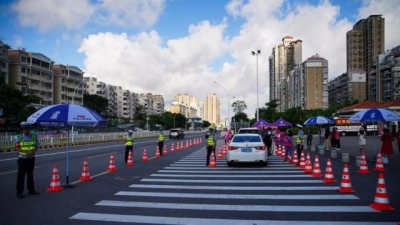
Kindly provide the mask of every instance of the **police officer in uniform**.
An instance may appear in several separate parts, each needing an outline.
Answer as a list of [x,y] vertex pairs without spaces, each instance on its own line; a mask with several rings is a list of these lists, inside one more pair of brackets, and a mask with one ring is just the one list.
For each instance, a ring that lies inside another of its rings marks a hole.
[[127,163],[128,158],[129,154],[129,150],[133,155],[133,146],[134,140],[133,135],[132,137],[133,132],[132,130],[128,130],[128,134],[127,135],[126,134],[124,138],[125,146],[125,163]]
[[160,156],[164,155],[163,154],[163,149],[165,136],[162,129],[160,129],[160,131],[158,135],[158,144]]
[[207,138],[207,159],[206,166],[209,166],[211,153],[213,152],[214,153],[215,161],[216,159],[215,150],[218,137],[217,137],[215,133],[214,128],[209,128],[209,133],[206,138]]
[[35,152],[39,149],[40,143],[36,135],[30,133],[31,124],[23,121],[20,125],[23,131],[22,135],[17,135],[15,142],[15,151],[18,151],[18,162],[17,160],[18,168],[16,188],[17,190],[16,197],[20,199],[24,198],[23,192],[24,188],[25,174],[27,175],[27,187],[29,195],[40,195],[35,189],[34,183],[33,172],[35,165]]

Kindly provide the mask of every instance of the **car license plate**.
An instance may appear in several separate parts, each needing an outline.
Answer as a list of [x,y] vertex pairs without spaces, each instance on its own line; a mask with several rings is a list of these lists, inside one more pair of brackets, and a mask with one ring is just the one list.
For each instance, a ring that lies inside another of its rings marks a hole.
[[242,147],[241,152],[252,152],[252,149],[250,148],[243,148]]

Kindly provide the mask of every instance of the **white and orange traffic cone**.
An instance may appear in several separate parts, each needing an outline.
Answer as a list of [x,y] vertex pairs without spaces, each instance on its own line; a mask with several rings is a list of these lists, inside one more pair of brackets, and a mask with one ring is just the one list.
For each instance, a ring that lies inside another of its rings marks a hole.
[[326,169],[325,176],[323,180],[323,182],[328,183],[334,183],[337,181],[334,178],[332,167],[331,160],[329,157],[327,160],[327,164]]
[[299,161],[297,154],[297,150],[294,151],[294,156],[292,160],[292,164],[295,165],[296,165],[300,162]]
[[58,168],[57,164],[54,164],[53,167],[52,175],[50,185],[50,187],[46,190],[50,192],[55,192],[63,190],[63,188],[61,186],[59,176]]
[[215,159],[215,156],[213,152],[212,151],[210,158],[210,162],[209,167],[217,167]]
[[384,168],[382,156],[380,150],[377,155],[375,168],[374,169],[375,171],[382,172],[386,171],[386,169]]
[[184,145],[182,140],[180,146],[180,150],[183,150],[184,149]]
[[312,173],[313,171],[312,165],[311,162],[310,153],[307,153],[306,162],[305,164],[304,173]]
[[217,157],[218,159],[222,159],[223,157],[222,150],[220,146],[218,149],[218,153]]
[[189,142],[189,146],[192,146],[192,139],[190,139]]
[[148,161],[147,150],[146,148],[143,149],[142,160],[140,161],[144,162],[147,162]]
[[128,156],[127,162],[126,165],[129,166],[133,166],[134,164],[132,153],[132,151],[129,151]]
[[167,147],[166,144],[163,148],[163,152],[162,150],[163,154],[163,155],[167,155],[168,153]]
[[355,192],[352,188],[351,180],[350,179],[350,175],[348,167],[348,166],[347,162],[344,166],[342,177],[341,184],[339,190],[340,192],[347,193],[351,193]]
[[109,165],[107,171],[110,172],[116,172],[117,170],[115,164],[114,156],[113,153],[111,153],[110,158]]
[[160,156],[160,154],[158,145],[157,145],[155,154],[155,158],[161,157]]
[[368,174],[372,173],[368,170],[368,167],[366,159],[365,152],[362,152],[361,160],[359,170],[357,172],[361,174]]
[[170,148],[171,153],[175,151],[174,146],[173,142],[172,144],[171,142],[171,150]]
[[304,151],[301,152],[299,167],[301,169],[305,169],[306,162],[305,159],[304,155]]
[[86,181],[91,179],[90,173],[89,169],[88,160],[86,157],[84,160],[83,167],[80,179],[82,181]]
[[313,171],[311,175],[313,177],[321,177],[323,176],[320,169],[319,158],[319,156],[317,155],[315,155],[315,158]]
[[376,210],[385,211],[391,211],[396,210],[390,205],[389,201],[388,194],[386,190],[386,187],[383,173],[380,173],[379,175],[376,192],[375,195],[374,203],[369,205]]

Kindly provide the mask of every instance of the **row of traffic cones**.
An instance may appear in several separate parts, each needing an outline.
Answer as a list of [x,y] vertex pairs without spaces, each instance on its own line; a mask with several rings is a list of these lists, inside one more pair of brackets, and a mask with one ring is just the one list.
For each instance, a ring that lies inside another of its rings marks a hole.
[[[383,174],[384,173],[380,173],[379,175],[377,187],[375,195],[374,203],[370,205],[373,209],[384,211],[391,210],[395,209],[390,205]],[[299,166],[304,172],[309,173],[314,177],[320,177],[322,176],[319,164],[319,159],[318,155],[315,155],[314,169],[311,166],[310,153],[307,154],[306,160],[304,160],[304,155],[302,151]],[[348,165],[347,162],[344,166],[341,182],[340,186],[338,190],[343,193],[353,193],[355,192],[352,187]],[[325,176],[322,182],[329,183],[335,183],[336,181],[334,178],[333,173],[332,166],[330,158],[328,158],[327,163]],[[364,151],[362,154],[360,166],[359,170],[357,172],[361,174],[367,174],[371,173],[368,168]],[[382,165],[377,164],[376,168],[374,170],[381,172],[385,171]],[[377,159],[381,156],[379,152]],[[303,164],[305,168],[301,168]]]

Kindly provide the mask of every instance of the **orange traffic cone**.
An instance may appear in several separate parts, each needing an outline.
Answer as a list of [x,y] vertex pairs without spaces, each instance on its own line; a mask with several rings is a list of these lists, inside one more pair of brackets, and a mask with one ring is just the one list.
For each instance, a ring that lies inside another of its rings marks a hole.
[[163,148],[163,155],[167,155],[168,153],[166,144]]
[[305,164],[304,173],[312,173],[313,171],[312,165],[311,162],[310,153],[307,153],[306,163]]
[[327,164],[326,169],[325,176],[323,180],[323,182],[328,183],[334,183],[337,181],[334,178],[332,167],[331,161],[329,157],[327,160]]
[[107,170],[109,172],[116,172],[117,170],[115,164],[114,156],[112,152],[110,156],[109,166]]
[[134,164],[132,153],[132,151],[129,151],[128,157],[126,165],[129,166],[133,166]]
[[160,156],[160,154],[158,145],[157,145],[155,154],[155,158],[161,157]]
[[170,149],[171,153],[175,151],[173,142],[171,145],[171,151]]
[[212,151],[210,158],[210,162],[209,167],[217,167],[215,159],[215,156],[213,152]]
[[322,177],[323,175],[321,173],[319,161],[319,156],[317,155],[315,155],[315,158],[313,171],[311,175],[311,176],[316,177]]
[[180,146],[180,150],[183,150],[184,149],[184,145],[182,140]]
[[190,139],[189,142],[189,146],[192,146],[192,139]]
[[148,161],[147,150],[146,148],[143,149],[142,160],[140,161],[144,162],[147,162]]
[[82,181],[86,181],[91,179],[88,163],[88,159],[86,157],[84,160],[83,167],[80,179]]
[[222,150],[222,154],[224,157],[227,153],[227,151],[228,145],[224,145]]
[[297,154],[297,150],[294,151],[294,156],[292,160],[292,164],[295,165],[299,163],[299,160]]
[[47,190],[47,191],[52,192],[60,191],[64,189],[61,186],[59,177],[58,168],[57,164],[54,164],[53,167],[52,175],[51,179],[50,186]]
[[391,211],[396,210],[389,204],[388,194],[386,190],[386,187],[383,173],[380,173],[379,175],[377,187],[375,195],[374,203],[369,205],[371,206],[371,207],[377,210],[386,211]]
[[362,152],[361,160],[360,165],[360,167],[358,171],[356,172],[363,174],[369,174],[371,173],[368,169],[365,153],[366,152]]
[[222,159],[223,157],[222,150],[220,146],[218,149],[218,153],[217,157],[218,159]]
[[339,190],[340,192],[347,193],[351,193],[355,192],[352,188],[351,180],[350,179],[350,175],[348,167],[348,166],[347,162],[344,166],[342,177],[341,184]]
[[382,158],[380,150],[377,155],[376,164],[376,165],[374,169],[375,171],[382,172],[386,171],[386,169],[384,167]]
[[189,143],[187,139],[186,142],[185,148],[188,148],[189,147]]
[[301,169],[305,169],[306,161],[305,162],[304,152],[302,151],[300,158],[299,168]]

